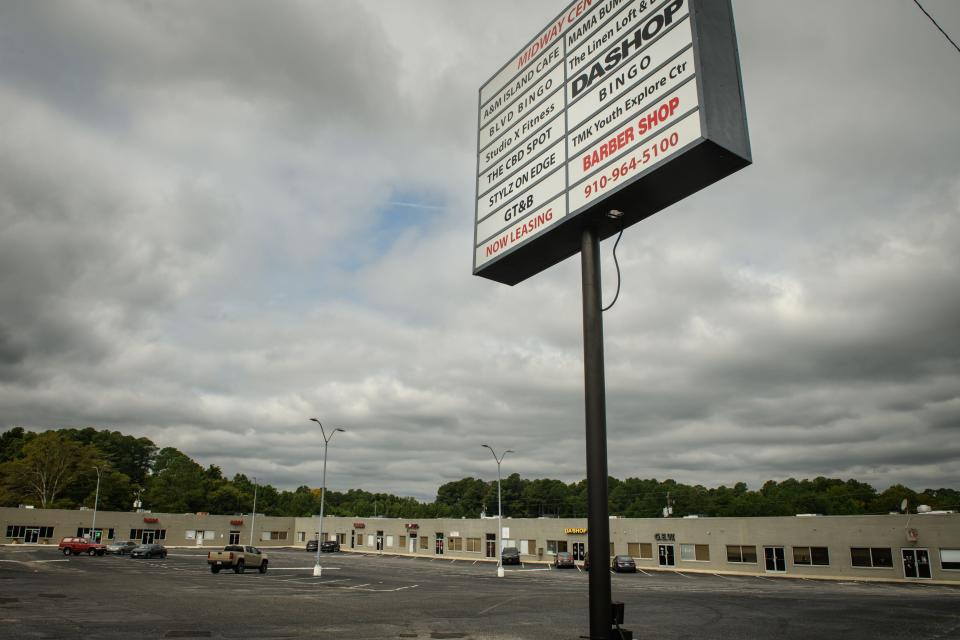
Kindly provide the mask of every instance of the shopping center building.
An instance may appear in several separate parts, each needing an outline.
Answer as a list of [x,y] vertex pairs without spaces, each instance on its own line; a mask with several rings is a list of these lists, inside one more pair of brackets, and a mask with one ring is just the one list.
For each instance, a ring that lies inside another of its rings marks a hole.
[[[610,519],[610,555],[625,554],[634,557],[639,570],[724,573],[828,579],[929,580],[960,584],[960,513],[934,512],[929,513],[856,516],[799,515],[795,517]],[[269,517],[258,514],[225,515],[97,511],[95,535],[103,542],[130,539],[174,546],[218,547],[228,544],[252,544],[262,547],[304,547],[307,540],[318,537],[319,517]],[[338,540],[344,552],[382,553],[492,561],[496,559],[497,519],[399,519],[327,516],[323,521],[324,539]],[[524,563],[551,562],[556,553],[565,551],[582,561],[587,550],[587,519],[505,519],[503,523],[503,546],[518,547]],[[56,545],[61,537],[91,534],[93,510],[50,510],[27,508],[0,508],[0,530],[5,532],[4,544]]]

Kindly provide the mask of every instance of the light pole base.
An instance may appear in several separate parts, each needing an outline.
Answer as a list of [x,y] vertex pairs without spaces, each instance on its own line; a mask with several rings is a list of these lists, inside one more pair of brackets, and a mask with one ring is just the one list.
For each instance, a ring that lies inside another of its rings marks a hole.
[[497,575],[499,578],[503,578],[505,576],[505,572],[503,567],[498,565],[497,570]]
[[313,576],[318,577],[322,576],[322,569],[320,565],[316,564],[313,569]]

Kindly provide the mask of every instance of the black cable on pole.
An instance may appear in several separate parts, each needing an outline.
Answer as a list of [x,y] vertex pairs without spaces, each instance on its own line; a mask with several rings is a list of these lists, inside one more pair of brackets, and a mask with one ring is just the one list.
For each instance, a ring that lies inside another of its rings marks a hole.
[[920,3],[919,0],[913,0],[917,6],[928,18],[952,45],[960,52],[960,48],[944,30],[940,26],[937,22],[926,10]]
[[[621,274],[616,253],[617,248],[624,231],[623,213],[617,212],[621,224],[618,236],[613,248],[613,255],[617,276],[617,284],[616,293],[611,303],[601,309],[601,312],[605,312],[614,306],[619,296],[621,285]],[[611,217],[614,212],[611,210]]]

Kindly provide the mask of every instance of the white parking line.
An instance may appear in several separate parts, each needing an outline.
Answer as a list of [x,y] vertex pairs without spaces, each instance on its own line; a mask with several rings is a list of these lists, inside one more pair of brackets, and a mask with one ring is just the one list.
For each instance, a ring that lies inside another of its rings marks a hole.
[[761,576],[753,576],[755,577],[762,580],[769,581],[773,581],[772,579]]
[[649,577],[652,577],[651,574],[638,567],[637,570],[645,575]]
[[687,578],[692,579],[692,576],[687,575],[679,571],[676,571],[676,573],[682,576]]
[[477,615],[482,615],[510,601],[514,598],[509,598],[493,605],[477,613]]
[[309,584],[326,584],[349,581],[348,578],[332,580],[312,580],[305,578],[280,578],[272,577],[270,578],[273,582],[282,583]]
[[733,580],[732,578],[718,574],[715,573],[711,575],[713,575],[716,577],[724,579],[730,581],[728,580]]

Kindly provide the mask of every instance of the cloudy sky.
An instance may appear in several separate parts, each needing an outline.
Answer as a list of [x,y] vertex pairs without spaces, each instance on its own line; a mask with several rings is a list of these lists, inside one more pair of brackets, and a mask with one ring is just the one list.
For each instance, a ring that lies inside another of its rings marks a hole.
[[[466,476],[497,477],[484,443],[517,451],[504,461],[504,472],[574,481],[585,477],[580,262],[576,256],[512,288],[471,275],[478,88],[565,7],[562,0],[130,1],[73,2],[8,0],[0,4],[0,430],[94,426],[146,436],[232,474],[242,472],[284,488],[320,484],[323,443],[310,417],[347,430],[330,444],[329,485],[432,498],[439,484]],[[960,487],[960,55],[910,0],[810,1],[734,0],[754,165],[627,230],[618,250],[623,277],[620,299],[605,319],[610,474],[716,485],[822,475],[858,479],[879,486]],[[960,38],[960,2],[924,0],[924,5],[954,39]],[[605,298],[611,299],[616,281],[609,240],[602,244]]]

